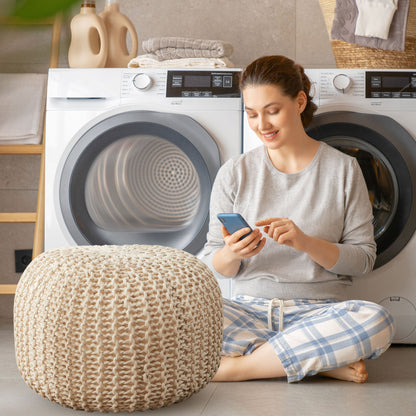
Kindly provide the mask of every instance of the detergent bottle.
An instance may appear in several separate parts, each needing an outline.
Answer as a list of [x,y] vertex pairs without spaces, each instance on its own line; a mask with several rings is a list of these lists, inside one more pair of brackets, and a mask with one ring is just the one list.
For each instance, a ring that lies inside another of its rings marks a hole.
[[[105,9],[100,15],[104,22],[107,30],[109,43],[107,61],[105,65],[107,67],[126,67],[130,60],[137,56],[138,44],[137,34],[134,26],[127,16],[119,12],[119,4],[118,0],[106,0]],[[132,44],[130,53],[128,52],[127,43],[127,32],[130,35]]]
[[71,41],[68,53],[68,60],[70,68],[93,68],[104,67],[107,59],[108,51],[108,38],[105,25],[101,18],[96,13],[95,0],[84,0],[79,14],[73,17],[70,25],[71,33]]

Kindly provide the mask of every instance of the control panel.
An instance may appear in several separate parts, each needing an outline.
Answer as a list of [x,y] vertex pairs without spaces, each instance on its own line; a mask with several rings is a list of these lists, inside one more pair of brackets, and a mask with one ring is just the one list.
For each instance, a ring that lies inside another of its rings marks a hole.
[[239,72],[233,71],[213,71],[205,70],[199,71],[173,70],[168,72],[166,91],[166,97],[174,97],[193,98],[191,97],[206,98],[214,97],[221,98],[236,98],[240,97],[239,84]]
[[403,99],[416,98],[416,71],[366,71],[366,98],[378,98],[382,99],[389,98],[399,98]]

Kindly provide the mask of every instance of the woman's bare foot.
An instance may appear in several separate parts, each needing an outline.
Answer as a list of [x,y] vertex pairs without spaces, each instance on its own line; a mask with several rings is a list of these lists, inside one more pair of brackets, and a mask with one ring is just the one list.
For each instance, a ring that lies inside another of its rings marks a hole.
[[[223,356],[218,370],[212,381],[216,382],[227,381],[237,381],[283,377],[287,375],[280,361],[269,343],[265,343],[252,353],[248,355],[232,357],[230,356]],[[342,367],[320,373],[321,375],[341,380],[363,383],[367,380],[368,375],[364,361],[361,360]]]
[[354,363],[335,369],[319,373],[321,375],[337,379],[346,381],[350,381],[358,383],[363,383],[367,381],[368,375],[365,364],[362,360],[361,360]]

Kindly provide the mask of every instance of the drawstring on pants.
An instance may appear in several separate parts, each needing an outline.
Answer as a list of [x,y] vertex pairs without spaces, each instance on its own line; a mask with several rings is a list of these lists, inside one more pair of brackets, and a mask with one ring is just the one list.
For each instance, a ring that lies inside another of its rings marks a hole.
[[279,332],[283,331],[284,306],[284,302],[283,300],[278,298],[275,298],[270,300],[268,307],[268,329],[273,330],[272,318],[273,316],[273,308],[278,305],[279,305]]

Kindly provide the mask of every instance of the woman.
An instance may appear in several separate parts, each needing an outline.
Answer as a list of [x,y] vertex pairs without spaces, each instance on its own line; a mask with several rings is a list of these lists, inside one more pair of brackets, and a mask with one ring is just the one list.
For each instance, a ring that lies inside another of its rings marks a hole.
[[[379,305],[362,301],[342,301],[344,287],[351,283],[351,276],[361,276],[371,271],[375,261],[376,253],[372,222],[372,209],[364,179],[356,159],[308,136],[305,131],[316,109],[309,96],[310,82],[301,66],[282,56],[261,57],[249,65],[242,74],[240,85],[250,128],[256,133],[263,145],[225,163],[218,173],[212,190],[210,212],[210,227],[203,257],[217,277],[234,279],[234,300],[224,299],[224,330],[223,357],[214,381],[232,381],[286,376],[289,382],[299,381],[306,376],[319,374],[360,383],[365,382],[368,376],[363,359],[377,357],[387,349],[393,336],[393,324],[391,315]],[[219,212],[239,212],[251,224],[258,226],[247,237],[239,239],[250,230],[244,228],[230,235],[215,217]]]

